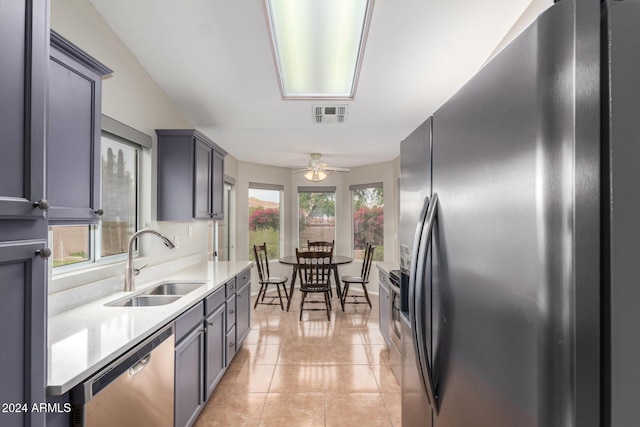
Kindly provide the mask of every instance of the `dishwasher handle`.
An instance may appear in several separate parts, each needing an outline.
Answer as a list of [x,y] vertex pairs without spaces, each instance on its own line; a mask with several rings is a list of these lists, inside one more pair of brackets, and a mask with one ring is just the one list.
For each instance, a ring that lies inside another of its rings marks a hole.
[[141,371],[150,363],[151,359],[151,353],[150,353],[144,357],[138,362],[134,365],[128,369],[128,374],[131,378],[137,374]]
[[72,389],[71,395],[71,399],[74,404],[85,404],[122,374],[127,373],[132,376],[143,370],[150,363],[151,357],[151,352],[174,334],[173,323],[165,327],[148,338],[140,344],[112,363],[106,368],[83,383]]

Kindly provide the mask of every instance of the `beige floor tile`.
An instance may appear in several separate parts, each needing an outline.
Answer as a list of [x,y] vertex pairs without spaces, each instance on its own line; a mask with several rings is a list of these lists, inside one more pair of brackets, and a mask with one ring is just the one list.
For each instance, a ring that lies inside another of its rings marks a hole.
[[385,340],[379,330],[378,325],[373,328],[369,327],[368,329],[359,330],[361,335],[363,343],[368,345],[377,344],[386,344]]
[[245,343],[236,354],[233,361],[236,364],[263,364],[272,365],[277,363],[281,345],[277,344],[247,344]]
[[267,395],[267,393],[229,394],[220,392],[216,390],[201,413],[193,427],[213,427],[246,426],[258,426],[264,407]]
[[379,330],[378,296],[371,295],[373,308],[363,305],[348,305],[344,313],[334,295],[333,306],[330,323],[322,312],[303,313],[303,321],[298,321],[300,294],[298,290],[293,298],[290,312],[283,311],[277,306],[260,306],[252,312],[252,329],[196,423],[196,427],[230,426],[313,426],[338,427],[401,426],[401,406],[400,389],[389,367],[389,353]]
[[302,322],[301,322],[287,329],[283,335],[285,343],[313,345],[324,345],[327,340],[331,338],[332,329],[331,325],[327,325],[323,328],[315,326],[311,327]]
[[390,418],[393,426],[396,427],[401,427],[402,423],[401,400],[401,394],[387,394],[383,393],[382,395]]
[[357,365],[366,365],[370,362],[363,344],[337,344],[330,341],[325,346],[323,351],[323,364],[328,365],[344,365],[348,364]]
[[259,393],[268,391],[276,365],[259,365],[237,364],[232,363],[225,373],[216,390],[217,391],[229,393]]
[[378,386],[370,366],[368,365],[335,365],[324,367],[324,378],[325,392],[336,393],[353,393],[357,392],[370,393],[375,393],[379,392]]
[[398,381],[392,371],[390,365],[371,365],[372,369],[380,390],[383,393],[401,393],[401,389]]
[[387,427],[391,426],[391,422],[382,398],[381,394],[377,393],[352,393],[340,394],[328,393],[325,395],[326,415],[326,427]]
[[282,332],[278,329],[251,329],[247,335],[244,341],[245,344],[282,344],[283,340],[282,335],[281,337]]
[[365,345],[365,349],[369,358],[369,362],[373,365],[390,365],[390,353],[388,348],[386,344],[372,344],[370,345]]
[[346,344],[346,345],[353,344],[363,344],[362,336],[357,328],[344,327],[343,325],[336,325],[330,337],[327,341],[327,344],[337,345]]
[[323,345],[309,345],[302,343],[289,343],[285,342],[282,346],[278,362],[278,364],[287,365],[295,364],[314,365],[321,365],[323,361],[322,356]]
[[260,425],[262,427],[280,427],[284,426],[289,427],[323,427],[325,422],[324,393],[306,393],[292,394],[268,393]]
[[289,321],[286,317],[278,313],[273,314],[264,314],[257,316],[254,313],[252,323],[252,329],[279,329],[285,326]]
[[336,325],[346,328],[356,328],[358,329],[363,328],[367,328],[369,325],[369,316],[356,314],[348,314],[346,313],[339,316],[337,316],[335,321]]
[[322,366],[318,365],[278,365],[275,370],[269,392],[282,393],[322,392],[324,389],[324,370]]

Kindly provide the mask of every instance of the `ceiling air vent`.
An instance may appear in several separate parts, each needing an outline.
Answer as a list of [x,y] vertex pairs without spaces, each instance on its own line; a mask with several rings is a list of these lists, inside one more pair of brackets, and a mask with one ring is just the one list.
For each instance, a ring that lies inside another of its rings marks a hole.
[[315,106],[312,108],[313,116],[314,123],[318,124],[339,123],[344,123],[347,109],[347,105],[334,105],[332,106]]

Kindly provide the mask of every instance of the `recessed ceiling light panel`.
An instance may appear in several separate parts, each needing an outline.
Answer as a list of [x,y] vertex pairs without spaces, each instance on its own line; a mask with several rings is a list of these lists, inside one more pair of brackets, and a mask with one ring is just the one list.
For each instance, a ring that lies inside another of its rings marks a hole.
[[280,86],[283,98],[304,99],[328,98],[335,99],[349,99],[354,97],[374,0],[265,0],[266,13],[270,27],[274,55],[277,66]]

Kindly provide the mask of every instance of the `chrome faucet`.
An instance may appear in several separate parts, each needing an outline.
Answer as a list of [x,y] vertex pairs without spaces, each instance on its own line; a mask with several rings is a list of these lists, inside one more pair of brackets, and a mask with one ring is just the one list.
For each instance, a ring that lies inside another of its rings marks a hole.
[[133,234],[129,240],[128,247],[128,254],[125,273],[124,291],[127,292],[134,291],[135,289],[134,277],[138,272],[138,270],[134,269],[133,262],[133,249],[135,240],[142,234],[153,234],[160,238],[169,249],[172,249],[176,247],[174,243],[168,238],[157,231],[152,229],[143,229]]

